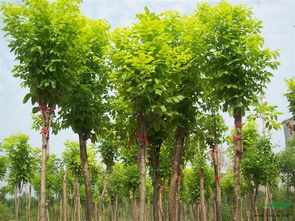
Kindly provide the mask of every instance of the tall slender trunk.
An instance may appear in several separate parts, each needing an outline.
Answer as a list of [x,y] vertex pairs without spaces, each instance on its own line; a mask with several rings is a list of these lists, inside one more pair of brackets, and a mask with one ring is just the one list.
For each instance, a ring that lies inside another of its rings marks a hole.
[[253,195],[254,212],[255,220],[258,221],[259,221],[259,216],[257,202],[258,190],[259,186],[257,182],[256,181],[254,185],[255,185],[254,197]]
[[68,215],[67,206],[67,173],[66,169],[64,169],[63,180],[63,219],[64,221],[68,221],[68,220],[67,213]]
[[63,221],[63,201],[64,200],[60,199],[59,206],[59,221]]
[[118,221],[119,219],[119,194],[117,189],[115,200],[115,204],[114,215],[114,221]]
[[48,150],[49,142],[49,137],[50,121],[54,108],[48,108],[40,102],[39,105],[42,115],[42,127],[43,125],[42,132],[42,146],[41,167],[41,175],[40,196],[40,204],[39,213],[40,221],[46,221],[48,220],[46,206],[46,164],[49,152]]
[[177,221],[178,218],[176,213],[177,205],[176,197],[177,195],[178,178],[180,173],[182,160],[184,143],[185,137],[185,129],[181,128],[177,128],[176,133],[173,154],[172,171],[170,179],[169,190],[168,202],[169,220],[172,221]]
[[212,156],[214,169],[215,177],[215,189],[216,193],[215,200],[215,213],[216,221],[220,221],[222,220],[221,213],[221,199],[222,201],[221,194],[220,177],[220,166],[218,154],[218,146],[216,145],[212,145],[211,150],[212,148]]
[[270,201],[268,192],[269,190],[268,191],[269,187],[268,182],[267,180],[265,187],[265,194],[264,209],[264,221],[266,221],[270,220],[270,208],[267,206],[265,205],[269,204]]
[[81,221],[82,219],[81,208],[80,193],[80,186],[79,182],[76,183],[77,195],[76,193],[77,201],[77,213],[78,221]]
[[234,220],[237,221],[242,221],[242,207],[241,198],[240,177],[240,165],[242,157],[243,152],[242,139],[242,108],[235,108],[234,111],[235,134],[234,139],[234,146],[235,150],[234,161],[234,185],[235,205],[235,209]]
[[15,220],[18,221],[19,221],[19,191],[18,184],[16,184],[15,187],[14,197],[15,203]]
[[101,194],[99,198],[99,220],[102,221],[103,219],[103,214],[104,196],[107,189],[109,178],[109,174],[110,174],[112,170],[112,166],[108,164],[106,166],[106,170],[104,178],[104,186]]
[[138,113],[137,115],[138,125],[138,129],[140,142],[139,151],[139,158],[140,178],[140,193],[139,212],[139,221],[145,221],[145,217],[146,191],[146,170],[147,152],[147,148],[148,144],[146,127],[145,122],[143,118],[142,113]]
[[164,181],[160,187],[159,192],[159,221],[163,221],[165,220],[163,206],[163,197],[164,185]]
[[160,187],[159,183],[160,173],[160,152],[161,144],[157,144],[153,149],[152,161],[153,175],[153,215],[154,221],[160,221],[160,208],[159,203]]
[[200,168],[199,173],[199,178],[200,194],[200,199],[201,215],[201,220],[203,221],[207,221],[206,209],[205,194],[204,179],[204,175],[203,168]]
[[87,148],[86,144],[87,138],[84,134],[79,134],[80,154],[82,171],[84,178],[85,185],[86,199],[86,220],[89,221],[93,221],[93,201],[91,189],[90,180],[90,176],[89,169],[87,152]]
[[27,215],[26,215],[27,217],[27,221],[30,221],[31,219],[31,205],[32,191],[32,187],[30,183],[29,186],[28,198],[27,207],[27,213],[26,211]]

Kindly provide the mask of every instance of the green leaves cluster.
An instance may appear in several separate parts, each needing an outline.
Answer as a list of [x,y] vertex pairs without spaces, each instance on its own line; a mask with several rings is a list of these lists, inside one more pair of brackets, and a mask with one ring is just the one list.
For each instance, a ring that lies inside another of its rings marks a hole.
[[222,99],[223,106],[225,111],[235,107],[243,107],[247,108],[251,103],[257,100],[257,95],[262,92],[272,75],[269,69],[276,69],[279,63],[275,61],[278,55],[278,51],[272,51],[268,49],[263,49],[263,39],[260,35],[261,21],[253,18],[251,9],[243,5],[239,5],[233,6],[224,1],[219,4],[212,7],[207,3],[199,4],[194,17],[196,21],[192,32],[202,39],[195,39],[199,44],[197,50],[201,54],[203,63],[200,67],[205,74],[207,79],[212,83],[215,96]]
[[287,84],[288,90],[286,94],[284,95],[287,97],[289,104],[289,109],[293,116],[294,119],[295,117],[295,78],[290,78],[292,79],[287,80]]
[[121,108],[127,108],[130,114],[141,112],[147,118],[153,118],[151,126],[158,130],[164,126],[160,118],[164,115],[169,116],[173,115],[173,111],[167,107],[172,103],[176,103],[185,98],[180,94],[174,93],[181,75],[177,74],[188,67],[191,56],[187,49],[178,43],[181,32],[181,17],[177,13],[169,12],[158,14],[152,13],[146,8],[145,13],[137,15],[138,22],[129,27],[116,29],[113,33],[112,38],[114,45],[111,52],[111,56],[115,70],[111,74],[111,79],[118,94]]
[[15,54],[19,64],[14,66],[14,76],[23,79],[22,86],[29,87],[30,91],[24,98],[24,103],[31,99],[32,104],[40,102],[54,108],[68,93],[69,86],[71,82],[70,70],[76,63],[73,49],[80,30],[77,26],[80,17],[78,5],[79,1],[71,1],[59,0],[55,1],[41,0],[26,0],[19,4],[11,3],[6,3],[2,4],[1,9],[5,26],[3,29],[10,38],[9,46]]

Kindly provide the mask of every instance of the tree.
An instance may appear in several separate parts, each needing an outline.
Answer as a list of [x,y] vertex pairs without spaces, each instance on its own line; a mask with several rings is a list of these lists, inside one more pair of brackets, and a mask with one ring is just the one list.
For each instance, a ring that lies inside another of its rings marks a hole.
[[289,197],[289,187],[292,186],[295,188],[295,147],[294,149],[295,145],[295,136],[293,136],[292,139],[289,140],[288,144],[288,148],[285,150],[280,152],[277,156],[278,163],[280,172],[281,172],[282,181],[285,183],[286,183],[287,189],[286,193]]
[[111,53],[111,57],[115,68],[111,78],[117,93],[117,104],[128,113],[127,117],[136,124],[137,121],[137,132],[135,132],[135,138],[140,140],[139,152],[141,180],[140,187],[140,221],[144,220],[145,213],[146,161],[147,157],[146,148],[149,144],[148,137],[149,130],[159,131],[161,127],[165,127],[163,119],[168,116],[176,114],[167,108],[171,104],[179,102],[183,97],[173,91],[179,79],[177,73],[186,68],[189,58],[185,49],[177,46],[175,36],[180,35],[175,26],[179,16],[177,14],[169,12],[157,15],[145,8],[145,13],[137,15],[138,22],[134,23],[132,27],[121,29],[116,29],[113,34],[114,47]]
[[289,109],[295,119],[295,78],[290,78],[292,79],[287,80],[287,84],[288,90],[286,94],[284,95],[286,96],[289,103]]
[[97,136],[102,130],[108,117],[105,113],[107,108],[106,100],[107,92],[107,71],[104,59],[105,52],[105,48],[108,43],[108,39],[107,32],[109,28],[108,24],[102,20],[94,21],[81,16],[78,27],[80,32],[79,38],[75,42],[75,57],[76,61],[75,68],[72,73],[72,89],[71,93],[61,104],[61,109],[59,112],[61,119],[63,128],[71,127],[74,132],[78,134],[79,138],[81,163],[82,170],[84,178],[87,203],[87,220],[92,221],[93,219],[93,201],[90,183],[89,164],[87,158],[87,146],[86,144],[88,139],[95,141]]
[[245,111],[254,101],[257,101],[257,94],[262,93],[272,74],[269,69],[276,69],[279,63],[274,61],[278,55],[278,51],[272,51],[268,49],[263,49],[263,39],[260,35],[261,21],[257,20],[252,17],[252,11],[244,5],[231,6],[228,2],[223,2],[213,7],[206,3],[200,4],[196,13],[200,26],[204,33],[202,38],[203,46],[203,56],[207,58],[201,68],[206,74],[208,80],[213,85],[213,89],[216,96],[221,98],[224,111],[232,110],[236,132],[233,138],[235,144],[234,171],[236,208],[234,219],[238,221],[242,219],[242,212],[240,191],[240,164],[242,157],[243,150],[242,143],[242,117]]
[[33,112],[41,111],[42,115],[42,149],[41,192],[40,221],[46,220],[46,164],[50,124],[50,120],[54,114],[54,110],[65,97],[68,93],[71,80],[71,76],[68,71],[76,62],[72,52],[74,45],[74,39],[76,39],[78,34],[77,23],[79,16],[78,4],[81,0],[71,0],[73,1],[61,0],[52,1],[46,0],[24,0],[21,4],[4,3],[1,8],[3,15],[3,20],[5,25],[3,29],[10,37],[9,42],[9,46],[15,54],[19,64],[13,68],[14,76],[22,79],[22,87],[29,87],[29,93],[25,96],[23,101],[26,102],[30,99],[33,105],[37,104],[39,107],[34,107]]
[[1,144],[1,148],[4,152],[7,157],[7,168],[9,173],[7,182],[14,187],[15,205],[15,220],[18,221],[19,219],[19,215],[20,201],[19,197],[22,190],[24,184],[28,183],[33,175],[33,162],[32,149],[28,143],[29,136],[23,134],[18,133],[14,134],[7,138],[5,138]]

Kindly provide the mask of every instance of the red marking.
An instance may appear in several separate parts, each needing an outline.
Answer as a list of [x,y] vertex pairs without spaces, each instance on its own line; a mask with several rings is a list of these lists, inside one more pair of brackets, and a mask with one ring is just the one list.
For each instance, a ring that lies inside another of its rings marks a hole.
[[243,127],[244,124],[242,123],[238,123],[234,125],[237,127]]
[[43,104],[40,104],[39,102],[39,108],[41,112],[54,113],[54,109],[47,108],[47,106]]
[[217,181],[221,179],[222,178],[218,176],[214,178],[216,179],[215,180]]
[[242,140],[242,136],[234,136],[233,139],[235,141]]
[[42,129],[41,132],[46,135],[47,134],[49,133],[49,129]]
[[234,151],[236,155],[242,155],[243,153],[243,151],[238,149],[235,149]]
[[149,145],[149,141],[147,137],[144,137],[138,136],[139,139],[144,142],[148,145]]
[[212,154],[217,153],[219,151],[217,149],[213,149],[211,150]]
[[164,190],[164,187],[161,185],[160,184],[159,190],[162,194]]

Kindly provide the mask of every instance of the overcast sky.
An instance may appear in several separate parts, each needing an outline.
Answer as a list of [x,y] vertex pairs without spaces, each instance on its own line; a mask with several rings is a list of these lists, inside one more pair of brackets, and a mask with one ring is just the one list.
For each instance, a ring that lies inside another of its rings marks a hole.
[[[279,61],[281,62],[279,69],[274,72],[274,76],[267,90],[266,99],[271,105],[277,105],[279,111],[284,113],[279,119],[281,122],[291,116],[287,108],[288,104],[286,99],[283,95],[286,91],[285,80],[295,76],[295,0],[259,0],[237,1],[229,1],[234,4],[244,3],[253,8],[254,16],[263,21],[263,27],[262,34],[265,39],[265,46],[272,49],[281,49]],[[29,135],[31,145],[37,147],[41,147],[41,137],[40,132],[32,131],[31,109],[32,107],[30,103],[22,104],[22,100],[28,89],[20,88],[20,80],[12,77],[11,71],[14,64],[14,56],[9,51],[6,41],[3,36],[4,34],[1,30],[0,37],[0,141],[4,138],[15,132],[21,132]],[[176,10],[182,13],[191,14],[197,3],[202,1],[184,0],[89,0],[85,0],[81,7],[84,14],[91,18],[102,18],[107,20],[113,28],[120,26],[126,26],[135,21],[135,14],[143,11],[144,6],[149,7],[151,11],[158,12],[169,10]],[[51,136],[50,143],[50,151],[60,156],[60,154],[64,148],[63,144],[66,139],[77,140],[77,135],[73,134],[71,130],[65,130],[60,132],[57,136]],[[283,149],[285,144],[283,130],[277,132],[273,132],[273,141],[280,146],[276,151]],[[227,122],[230,126],[233,124],[231,119],[227,116]],[[216,5],[217,1],[208,1]]]

